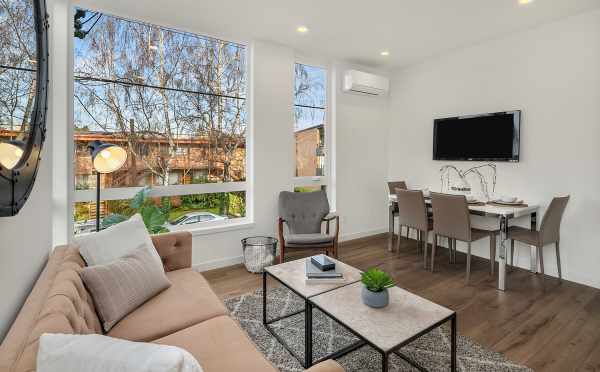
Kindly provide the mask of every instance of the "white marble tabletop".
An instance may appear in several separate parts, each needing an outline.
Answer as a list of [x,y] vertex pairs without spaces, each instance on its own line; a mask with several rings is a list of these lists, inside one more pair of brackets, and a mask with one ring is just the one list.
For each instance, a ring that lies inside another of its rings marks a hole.
[[[535,204],[529,204],[526,206],[511,206],[509,205],[503,206],[487,204],[482,205],[478,204],[473,205],[469,205],[469,210],[474,212],[478,212],[483,215],[492,216],[508,216],[512,218],[515,218],[528,215],[538,210],[539,206]],[[389,202],[393,203],[397,201],[395,194],[388,194]],[[430,203],[429,198],[425,202]]]
[[362,337],[382,350],[387,352],[402,344],[416,335],[447,319],[454,313],[453,311],[398,287],[389,288],[389,295],[390,301],[389,305],[381,309],[377,309],[366,306],[361,300],[362,283],[355,283],[336,290],[318,295],[310,298],[310,302],[325,311],[357,333]]
[[347,285],[361,280],[361,271],[329,256],[329,258],[336,263],[336,271],[342,272],[344,280],[342,283],[325,284],[307,284],[305,272],[306,266],[306,258],[304,258],[267,267],[266,271],[305,298],[329,291],[333,289]]

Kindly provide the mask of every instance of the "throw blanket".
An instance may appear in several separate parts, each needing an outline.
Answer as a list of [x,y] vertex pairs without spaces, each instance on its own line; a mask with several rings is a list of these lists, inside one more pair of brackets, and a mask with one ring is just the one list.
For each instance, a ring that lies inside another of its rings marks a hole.
[[37,372],[180,372],[204,372],[193,356],[186,351],[178,347],[148,343],[129,341],[96,334],[87,335],[43,334],[40,338],[39,350],[37,358]]

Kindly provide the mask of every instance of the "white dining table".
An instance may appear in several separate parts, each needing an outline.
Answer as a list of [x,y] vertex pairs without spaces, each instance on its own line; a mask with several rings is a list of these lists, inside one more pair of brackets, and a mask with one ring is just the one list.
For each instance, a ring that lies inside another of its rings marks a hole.
[[[509,220],[530,215],[531,229],[534,230],[537,228],[537,212],[540,205],[530,204],[526,206],[501,206],[493,204],[479,204],[468,205],[469,210],[471,214],[491,218],[498,219],[501,241],[498,258],[499,262],[497,289],[504,291],[506,290],[506,264],[507,250],[506,243],[508,239]],[[392,251],[392,241],[394,233],[394,212],[397,207],[397,200],[395,194],[388,195],[389,203],[389,231],[388,248]],[[537,253],[534,246],[531,249],[531,272],[537,272]],[[426,203],[430,205],[430,199],[426,197]]]

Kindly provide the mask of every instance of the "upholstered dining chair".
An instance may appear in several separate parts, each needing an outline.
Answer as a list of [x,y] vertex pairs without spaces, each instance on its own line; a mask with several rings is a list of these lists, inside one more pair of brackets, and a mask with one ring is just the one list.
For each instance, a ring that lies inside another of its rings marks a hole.
[[560,227],[563,215],[569,200],[571,196],[562,196],[553,198],[542,220],[539,230],[532,230],[517,226],[512,226],[509,228],[508,237],[511,241],[511,267],[513,266],[514,254],[514,240],[536,247],[540,263],[540,268],[543,281],[544,275],[543,248],[547,245],[554,244],[555,246],[557,265],[559,281],[562,281],[562,277],[560,257]]
[[[417,232],[417,239],[419,248],[423,248],[424,254],[424,268],[427,268],[427,261],[428,241],[429,231],[433,230],[433,221],[429,218],[423,194],[421,190],[407,190],[396,187],[395,192],[397,197],[398,209],[398,218],[400,226],[407,226],[407,228],[414,228]],[[401,239],[398,239],[397,244],[398,252],[400,249]]]
[[[291,192],[285,191],[280,193],[278,202],[279,216],[278,224],[280,243],[280,263],[284,262],[286,248],[321,248],[325,250],[325,254],[337,257],[338,251],[339,227],[339,216],[330,214],[328,198],[324,190],[312,192]],[[335,231],[330,230],[330,221],[335,221]],[[324,233],[321,225],[324,221],[326,224]]]
[[488,237],[490,238],[490,261],[491,265],[490,272],[493,276],[496,251],[496,236],[498,231],[483,230],[471,227],[471,220],[465,195],[455,195],[436,193],[431,192],[431,201],[433,212],[433,226],[434,236],[432,249],[431,266],[431,270],[433,273],[437,244],[437,238],[441,236],[448,238],[450,242],[449,246],[450,250],[451,260],[455,257],[456,247],[456,240],[467,242],[466,283],[469,284],[471,269],[471,243],[478,240]]
[[[405,181],[388,181],[387,184],[388,184],[389,194],[391,195],[395,194],[395,189],[400,189],[407,190],[407,185]],[[393,217],[394,219],[399,216],[398,215],[398,207],[397,204],[394,208],[393,213]],[[402,229],[403,225],[399,223],[399,231],[398,236],[401,237],[402,235]],[[408,239],[410,231],[408,226],[407,229],[406,236]],[[391,221],[392,225],[394,221]],[[393,229],[393,224],[392,226]]]

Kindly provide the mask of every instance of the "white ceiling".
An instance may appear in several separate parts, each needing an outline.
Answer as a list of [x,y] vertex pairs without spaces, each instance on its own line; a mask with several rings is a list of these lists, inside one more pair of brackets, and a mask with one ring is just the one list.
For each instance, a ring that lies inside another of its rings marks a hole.
[[[516,0],[375,0],[369,1],[341,0],[149,0],[79,0],[82,6],[185,30],[199,32],[212,36],[241,41],[259,39],[291,46],[303,54],[320,56],[388,69],[400,67],[458,48],[587,11],[600,7],[600,0],[538,0],[521,7]],[[306,34],[298,34],[295,28],[304,24],[311,30]],[[386,57],[379,56],[382,50],[389,50],[390,55]]]

